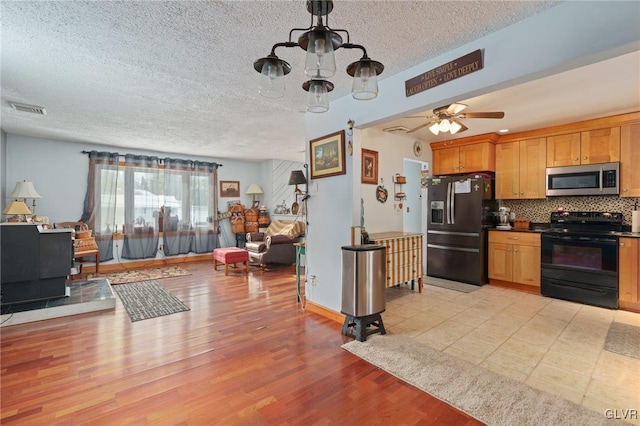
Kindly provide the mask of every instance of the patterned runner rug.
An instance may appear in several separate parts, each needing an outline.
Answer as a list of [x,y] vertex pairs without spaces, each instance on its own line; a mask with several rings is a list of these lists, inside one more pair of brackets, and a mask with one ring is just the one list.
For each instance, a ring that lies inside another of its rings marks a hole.
[[181,276],[190,275],[188,271],[179,266],[170,266],[168,267],[134,270],[103,274],[88,274],[87,279],[103,278],[107,278],[112,285],[117,284],[129,283]]
[[157,281],[152,280],[114,286],[113,288],[121,300],[132,322],[153,318],[190,310],[183,302],[168,291],[159,285]]

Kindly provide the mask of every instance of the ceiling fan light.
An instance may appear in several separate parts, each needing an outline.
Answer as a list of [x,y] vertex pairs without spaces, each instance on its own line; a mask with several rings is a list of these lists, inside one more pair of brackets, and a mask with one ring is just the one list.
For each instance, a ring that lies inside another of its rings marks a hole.
[[448,119],[443,119],[442,121],[441,119],[439,126],[439,130],[442,132],[446,132],[450,131],[451,125],[451,124]]
[[324,28],[312,30],[305,34],[308,38],[307,51],[305,65],[305,74],[308,76],[327,78],[334,76],[336,71],[335,57],[334,52],[334,47],[332,39],[332,32]]
[[458,132],[462,127],[462,125],[456,121],[453,121],[452,119],[450,126],[450,130],[449,130],[452,135]]
[[440,124],[436,122],[430,126],[429,125],[429,129],[434,135],[438,135],[440,131],[439,125]]
[[364,58],[357,62],[353,76],[352,93],[353,98],[357,100],[367,100],[374,99],[378,94],[377,74],[375,64],[370,60]]
[[283,61],[276,58],[270,58],[265,60],[261,71],[261,76],[259,92],[262,96],[273,99],[285,97],[285,87],[283,65]]

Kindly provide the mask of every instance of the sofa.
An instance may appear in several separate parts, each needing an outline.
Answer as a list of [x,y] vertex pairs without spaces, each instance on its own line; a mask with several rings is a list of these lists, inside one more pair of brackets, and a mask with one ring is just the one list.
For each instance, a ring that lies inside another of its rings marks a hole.
[[246,236],[246,245],[245,247],[249,254],[249,260],[251,264],[257,264],[264,270],[272,265],[283,264],[291,264],[295,263],[296,257],[296,248],[294,244],[303,241],[305,230],[305,226],[303,222],[297,221],[284,221],[274,220],[264,232],[249,232]]

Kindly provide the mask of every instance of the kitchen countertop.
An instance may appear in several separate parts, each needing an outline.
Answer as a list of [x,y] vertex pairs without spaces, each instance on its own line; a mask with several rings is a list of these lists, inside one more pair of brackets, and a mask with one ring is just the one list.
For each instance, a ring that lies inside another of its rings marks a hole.
[[[518,232],[537,233],[541,233],[546,231],[550,229],[549,226],[543,227],[545,226],[536,226],[531,229],[519,229],[513,228],[509,230],[503,230],[495,228],[489,228],[490,231],[511,232]],[[640,238],[640,233],[626,232],[613,232],[613,235],[619,236],[619,237]]]

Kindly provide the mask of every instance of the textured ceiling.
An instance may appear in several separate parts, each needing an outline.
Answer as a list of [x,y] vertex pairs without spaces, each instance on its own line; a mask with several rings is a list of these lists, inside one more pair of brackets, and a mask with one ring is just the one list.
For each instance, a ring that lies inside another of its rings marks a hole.
[[[257,91],[259,76],[253,69],[253,61],[268,54],[273,43],[286,41],[291,28],[309,26],[309,17],[303,0],[290,1],[93,2],[59,1],[35,2],[2,1],[2,129],[12,134],[166,152],[260,161],[272,158],[300,161],[304,159],[304,110],[307,94],[302,90],[304,53],[301,49],[278,49],[278,55],[294,66],[286,81],[287,93],[284,99],[272,100],[261,97]],[[536,1],[344,1],[337,1],[329,19],[331,27],[349,29],[351,42],[364,45],[370,57],[385,64],[383,79],[553,6],[558,2]],[[332,80],[336,86],[332,100],[350,92],[350,78],[343,71],[349,63],[359,59],[357,51],[338,50],[335,55],[339,70]],[[47,116],[40,116],[12,110],[8,100],[46,107]],[[490,108],[504,110],[505,106],[489,96],[486,101],[470,105],[468,111]]]

